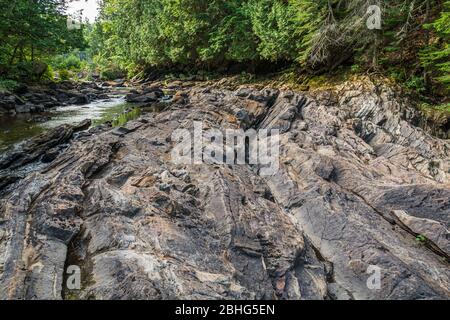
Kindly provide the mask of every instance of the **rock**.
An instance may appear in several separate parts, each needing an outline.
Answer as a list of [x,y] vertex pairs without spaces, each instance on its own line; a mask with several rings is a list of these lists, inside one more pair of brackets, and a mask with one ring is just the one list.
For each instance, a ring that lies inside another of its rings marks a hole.
[[175,102],[179,102],[175,100],[180,100],[184,99],[183,100],[187,98],[188,97],[188,93],[187,93],[183,91],[177,91],[173,96],[174,103]]
[[29,87],[25,84],[21,83],[15,88],[14,92],[19,95],[22,95],[28,92],[29,91]]
[[78,105],[87,104],[95,100],[100,99],[105,100],[109,98],[108,93],[112,90],[99,87],[96,83],[90,82],[73,83],[68,80],[63,82],[50,84],[44,88],[40,86],[30,86],[22,85],[16,90],[14,94],[10,92],[4,92],[0,93],[0,111],[4,113],[8,112],[12,114],[19,113],[36,113],[43,112],[47,110],[61,105],[74,104]]
[[60,152],[59,148],[55,147],[51,149],[46,151],[44,155],[42,156],[41,161],[44,163],[49,163],[56,159]]
[[155,102],[164,95],[161,90],[155,89],[149,92],[137,93],[131,93],[126,96],[126,100],[127,102],[136,103],[148,103]]
[[123,127],[119,127],[119,128],[114,129],[112,132],[113,135],[122,136],[129,133],[131,131],[128,129]]
[[28,103],[24,105],[16,105],[15,110],[18,113],[30,113],[33,109],[34,111],[34,105]]
[[[364,82],[345,85],[334,90],[310,93],[247,88],[232,91],[217,87],[186,89],[186,105],[172,103],[159,113],[143,115],[141,119],[129,122],[121,128],[95,128],[75,139],[52,162],[25,176],[7,176],[14,188],[0,187],[0,216],[6,221],[1,224],[0,253],[0,299],[55,299],[68,298],[93,299],[440,299],[450,299],[450,278],[448,250],[450,203],[449,142],[432,136],[413,124],[416,115],[407,102],[390,88]],[[172,133],[177,129],[192,130],[194,121],[203,121],[206,129],[236,129],[242,119],[250,129],[280,129],[279,168],[272,175],[260,176],[262,167],[257,164],[177,164],[171,161]],[[71,139],[74,128],[65,127],[25,145],[22,150],[0,159],[0,167],[17,173],[25,165]],[[73,292],[63,285],[65,266],[75,264],[81,268],[82,288]],[[380,289],[375,289],[366,284],[374,268],[380,271]],[[423,234],[429,241],[417,242],[417,234]]]
[[33,75],[37,77],[39,79],[42,77],[47,70],[48,69],[48,65],[46,63],[39,61],[35,62],[33,62],[33,66],[32,71]]
[[90,101],[89,97],[87,95],[79,94],[81,95],[77,95],[69,99],[68,103],[71,104],[79,105],[88,104]]
[[103,82],[103,85],[106,86],[114,88],[122,87],[126,86],[126,81],[123,79],[118,79],[111,81],[107,81]]
[[6,92],[0,95],[0,107],[6,110],[14,110],[17,104],[22,105],[24,104],[23,100],[16,96],[8,92]]
[[97,99],[104,100],[108,100],[110,98],[108,94],[104,93],[106,94],[101,94],[97,95]]
[[115,79],[113,82],[117,84],[119,86],[123,86],[125,83],[125,79]]
[[86,120],[74,126],[68,125],[63,125],[55,128],[28,140],[18,146],[0,154],[0,170],[11,170],[16,169],[35,161],[51,149],[67,142],[72,137],[74,133],[85,129],[89,127],[91,122],[90,120]]
[[405,211],[401,210],[394,210],[393,213],[399,220],[402,224],[412,232],[417,235],[423,236],[434,243],[443,253],[450,256],[450,233],[446,226],[442,223],[435,220],[423,218],[419,218],[412,216],[408,215]]

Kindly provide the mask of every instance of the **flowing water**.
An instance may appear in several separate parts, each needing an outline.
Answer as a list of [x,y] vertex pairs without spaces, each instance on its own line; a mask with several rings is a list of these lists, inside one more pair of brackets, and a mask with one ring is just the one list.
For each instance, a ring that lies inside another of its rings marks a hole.
[[45,113],[37,114],[20,114],[16,116],[0,116],[0,152],[4,150],[10,146],[23,141],[39,134],[51,128],[64,124],[74,124],[86,119],[91,119],[93,126],[101,124],[110,121],[113,125],[121,125],[132,119],[136,118],[141,114],[141,109],[134,104],[126,103],[124,97],[117,97],[106,100],[99,100],[83,106],[76,105],[59,107]]

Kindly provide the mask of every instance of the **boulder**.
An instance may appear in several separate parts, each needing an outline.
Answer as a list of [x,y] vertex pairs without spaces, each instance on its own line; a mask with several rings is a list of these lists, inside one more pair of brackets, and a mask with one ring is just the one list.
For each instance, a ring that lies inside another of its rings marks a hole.
[[136,103],[149,103],[159,101],[157,100],[161,97],[158,91],[153,91],[155,92],[151,92],[142,94],[129,94],[126,96],[126,100],[127,102]]
[[77,95],[76,95],[68,100],[69,105],[70,104],[81,105],[90,103],[90,99],[87,95],[81,94]]
[[16,97],[13,95],[9,94],[5,94],[2,96],[0,96],[0,107],[6,110],[8,110],[15,109],[16,103]]
[[35,107],[33,104],[27,103],[23,105],[16,105],[15,110],[18,113],[31,113],[29,112],[34,111]]

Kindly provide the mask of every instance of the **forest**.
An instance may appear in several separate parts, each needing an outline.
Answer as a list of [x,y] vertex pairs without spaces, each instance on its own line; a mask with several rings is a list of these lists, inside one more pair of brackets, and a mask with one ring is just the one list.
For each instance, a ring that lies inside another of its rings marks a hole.
[[[337,305],[330,300],[450,300],[450,0],[0,0],[0,300],[172,300],[168,303],[149,304],[151,312],[161,307],[168,318],[223,315],[232,316],[267,315],[282,319],[290,306],[297,313],[309,304],[284,304],[280,300],[322,300],[327,309]],[[198,304],[185,300],[210,300]],[[117,305],[125,313],[131,310]]]
[[[102,0],[100,17],[92,24],[85,24],[79,29],[67,29],[66,1],[50,0],[23,0],[11,1],[1,0],[0,34],[2,45],[0,56],[0,81],[54,79],[53,71],[60,71],[64,79],[72,76],[67,70],[87,69],[100,71],[103,76],[111,78],[126,74],[129,78],[157,70],[164,72],[178,70],[188,74],[199,71],[268,73],[291,69],[298,75],[311,75],[337,73],[349,70],[353,73],[380,73],[417,92],[433,96],[445,96],[450,84],[450,27],[450,1],[434,0],[397,0],[393,1],[351,0],[213,0]],[[369,29],[366,23],[372,13],[367,11],[368,5],[378,5],[381,10],[381,29]],[[88,62],[79,60],[79,51],[88,52]]]

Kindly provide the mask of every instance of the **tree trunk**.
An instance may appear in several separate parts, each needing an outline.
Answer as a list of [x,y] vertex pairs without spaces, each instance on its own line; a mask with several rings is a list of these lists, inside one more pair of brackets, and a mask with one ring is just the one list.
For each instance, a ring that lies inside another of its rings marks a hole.
[[[423,77],[424,85],[427,91],[429,91],[431,87],[431,78],[429,73],[425,66],[423,69]],[[426,1],[426,11],[424,20],[424,24],[428,23],[429,17],[430,6],[429,1]],[[425,44],[428,48],[430,37],[430,31],[427,29],[425,29]]]
[[378,70],[379,64],[379,54],[380,40],[380,36],[378,30],[375,30],[375,36],[373,48],[372,63],[372,69],[377,70]]

